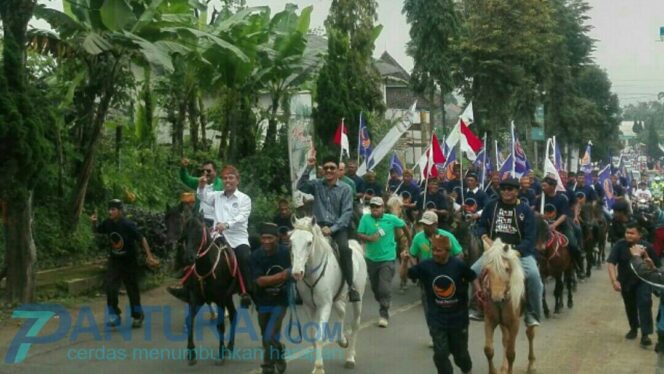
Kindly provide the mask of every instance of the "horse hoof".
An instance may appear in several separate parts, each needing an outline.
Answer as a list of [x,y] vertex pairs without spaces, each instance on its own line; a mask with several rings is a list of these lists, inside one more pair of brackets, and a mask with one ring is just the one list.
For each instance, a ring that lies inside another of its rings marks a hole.
[[354,369],[355,367],[355,362],[353,361],[346,361],[344,365],[344,368],[349,369]]

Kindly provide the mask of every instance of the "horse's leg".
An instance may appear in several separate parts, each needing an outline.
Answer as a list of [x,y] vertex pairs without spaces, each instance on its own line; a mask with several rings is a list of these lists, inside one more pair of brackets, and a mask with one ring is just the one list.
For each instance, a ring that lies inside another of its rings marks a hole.
[[564,273],[565,281],[568,293],[567,307],[571,309],[573,306],[572,278],[572,274],[568,271]]
[[348,348],[348,340],[346,336],[345,337],[344,325],[346,310],[346,304],[344,300],[337,300],[333,305],[334,311],[338,318],[338,322],[340,325],[340,334],[337,340],[338,345],[342,348]]
[[534,344],[535,330],[535,326],[530,326],[526,328],[526,333],[528,340],[529,345],[528,366],[527,373],[531,374],[535,372],[535,363],[536,359],[534,353]]
[[[224,303],[225,308],[228,312],[230,324],[229,338],[228,339],[227,351],[232,354],[234,349],[236,329],[237,320],[236,319],[237,313],[232,297],[230,295]],[[222,320],[225,318],[221,316]]]
[[546,280],[544,278],[543,281],[543,289],[542,298],[543,308],[544,314],[547,319],[550,318],[550,313],[546,300],[546,294],[545,290],[546,286],[544,281]]
[[[217,313],[214,308],[214,305],[211,303],[207,303],[209,314],[209,319],[211,322],[216,321],[217,321]],[[218,303],[217,306],[218,307],[219,307]],[[223,308],[222,309],[223,311]]]
[[563,294],[563,287],[562,274],[558,274],[555,276],[555,280],[554,299],[555,300],[554,313],[556,314],[560,313],[562,308],[563,308],[564,304],[562,300]]
[[[224,345],[225,333],[225,323],[223,309],[224,311],[224,303],[222,300],[218,300],[215,304],[216,304],[220,311],[220,313],[217,313],[216,323],[219,339],[218,357],[215,363],[217,365],[223,365],[225,361],[226,355],[226,349]],[[211,307],[211,303],[208,303],[208,307]]]
[[518,334],[519,328],[519,319],[518,315],[513,316],[511,322],[509,326],[503,327],[503,343],[505,354],[506,362],[505,360],[506,368],[503,364],[503,371],[508,374],[512,374],[515,357],[515,348],[516,338]]
[[346,354],[345,368],[355,368],[355,348],[359,331],[360,326],[362,306],[362,302],[352,303],[353,313],[351,324],[351,332],[349,342],[349,347]]
[[496,325],[492,320],[491,322],[488,313],[485,317],[485,321],[484,325],[485,329],[485,343],[484,352],[489,364],[489,374],[496,374],[496,368],[493,362],[494,352],[493,341],[494,333]]
[[596,241],[592,240],[588,247],[589,247],[586,251],[586,278],[589,278],[591,275],[592,264],[594,256],[594,252],[595,242]]
[[325,374],[323,359],[323,339],[322,339],[324,332],[329,328],[325,325],[329,323],[332,304],[327,305],[322,305],[316,310],[316,314],[314,320],[318,325],[317,327],[318,329],[316,338],[314,342],[315,362],[314,368],[312,374]]
[[[193,336],[194,332],[194,321],[200,307],[200,305],[196,302],[190,300],[188,313],[186,317],[186,325],[188,336],[187,349],[188,363],[190,366],[196,364],[197,362],[194,340]],[[193,296],[190,292],[190,297]]]

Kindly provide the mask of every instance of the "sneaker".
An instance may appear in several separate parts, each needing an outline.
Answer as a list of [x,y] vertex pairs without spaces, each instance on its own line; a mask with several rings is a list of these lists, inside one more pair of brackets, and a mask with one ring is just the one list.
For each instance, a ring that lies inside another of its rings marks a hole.
[[483,321],[484,317],[482,312],[474,310],[471,310],[469,313],[469,318],[472,320],[479,321]]
[[168,287],[167,288],[167,292],[176,298],[186,303],[190,302],[189,301],[189,297],[188,292],[184,287],[176,287],[170,286]]
[[640,344],[645,347],[652,345],[652,342],[648,335],[643,335],[640,341]]
[[535,327],[540,326],[540,322],[535,318],[531,317],[526,319],[526,326],[529,327]]
[[388,320],[385,318],[382,317],[379,319],[378,326],[382,328],[386,328],[388,325]]
[[142,315],[138,318],[133,318],[132,324],[132,328],[135,329],[137,329],[141,327],[144,320],[144,316]]
[[637,335],[637,331],[636,329],[632,329],[634,330],[630,330],[625,336],[625,339],[631,340],[636,339]]
[[348,291],[349,302],[360,302],[361,300],[359,292],[353,287],[351,287]]
[[106,324],[107,327],[116,327],[121,325],[121,317],[118,315],[112,315],[109,317],[109,321]]

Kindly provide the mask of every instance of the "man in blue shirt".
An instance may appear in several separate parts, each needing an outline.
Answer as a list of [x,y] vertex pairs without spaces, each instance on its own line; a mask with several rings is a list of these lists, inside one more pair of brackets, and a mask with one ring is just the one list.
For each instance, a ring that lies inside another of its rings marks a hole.
[[576,186],[574,189],[575,196],[579,194],[579,193],[583,193],[586,202],[593,203],[598,200],[597,195],[593,187],[589,186],[586,186],[585,181],[585,174],[579,173],[576,178]]
[[[463,196],[464,200],[464,205],[468,199],[473,199],[476,205],[476,219],[481,215],[482,211],[489,200],[487,195],[478,184],[477,175],[473,173],[469,173],[465,179],[466,183]],[[462,196],[458,195],[456,200],[457,204],[461,204],[461,197]]]

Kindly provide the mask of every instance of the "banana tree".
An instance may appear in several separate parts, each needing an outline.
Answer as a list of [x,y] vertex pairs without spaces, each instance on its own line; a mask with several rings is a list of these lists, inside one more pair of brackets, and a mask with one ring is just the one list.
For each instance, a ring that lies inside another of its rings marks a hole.
[[232,44],[215,36],[190,27],[196,8],[206,7],[195,0],[142,0],[129,2],[125,0],[70,0],[68,6],[67,13],[39,6],[35,12],[36,17],[45,19],[56,32],[38,30],[32,35],[39,45],[49,44],[47,50],[53,52],[65,63],[77,64],[86,71],[85,81],[77,91],[77,104],[73,127],[82,161],[75,169],[76,182],[69,206],[68,227],[75,227],[82,211],[87,188],[93,168],[95,155],[107,113],[117,92],[117,83],[122,76],[131,74],[132,63],[147,67],[158,74],[168,74],[174,70],[171,56],[187,54],[190,50],[187,44],[197,39],[203,39],[209,49],[218,50],[246,62],[246,56]]

